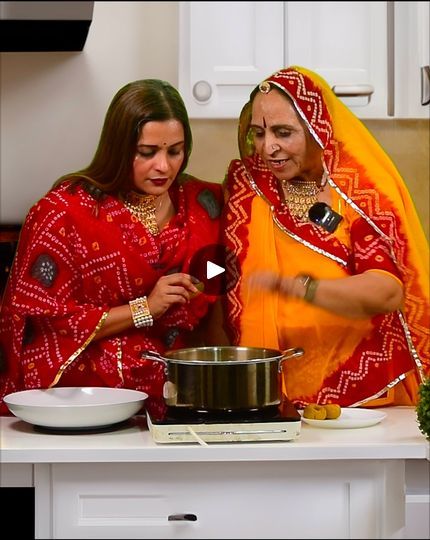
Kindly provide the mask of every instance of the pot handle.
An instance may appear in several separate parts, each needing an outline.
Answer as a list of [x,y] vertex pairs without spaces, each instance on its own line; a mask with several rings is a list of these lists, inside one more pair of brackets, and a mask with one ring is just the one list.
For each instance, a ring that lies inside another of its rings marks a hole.
[[282,371],[282,366],[283,362],[289,359],[297,357],[303,356],[304,352],[305,351],[301,348],[292,348],[282,351],[282,357],[278,365],[278,372],[281,373]]
[[167,376],[168,374],[168,363],[166,359],[162,357],[159,353],[154,351],[144,350],[141,354],[141,358],[143,359],[161,362],[162,363],[164,364],[164,371]]

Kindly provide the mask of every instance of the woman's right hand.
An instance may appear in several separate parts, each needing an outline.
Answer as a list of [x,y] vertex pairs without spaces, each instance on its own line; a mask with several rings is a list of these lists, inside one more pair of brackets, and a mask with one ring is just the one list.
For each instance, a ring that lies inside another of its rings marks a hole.
[[154,320],[160,318],[173,304],[187,304],[193,296],[201,291],[194,285],[195,279],[188,274],[182,273],[174,273],[160,278],[147,298],[149,309]]

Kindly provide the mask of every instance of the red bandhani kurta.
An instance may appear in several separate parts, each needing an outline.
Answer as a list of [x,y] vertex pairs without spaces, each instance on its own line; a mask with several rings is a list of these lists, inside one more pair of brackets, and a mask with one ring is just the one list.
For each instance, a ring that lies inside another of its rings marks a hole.
[[[59,386],[103,386],[132,388],[148,393],[146,407],[154,417],[164,413],[162,393],[165,378],[163,363],[140,358],[143,350],[154,350],[162,354],[165,350],[185,346],[185,338],[198,324],[215,298],[201,293],[185,305],[173,306],[149,328],[131,329],[111,337],[92,341],[111,307],[123,305],[138,296],[148,295],[161,275],[177,272],[187,272],[191,258],[200,248],[217,243],[219,236],[219,217],[222,198],[220,185],[187,177],[174,183],[168,192],[178,212],[158,235],[152,236],[116,197],[107,196],[97,203],[81,186],[70,192],[64,184],[50,192],[31,209],[22,229],[12,270],[3,300],[0,316],[0,400],[7,394],[18,390]],[[3,402],[1,412],[8,412]]]

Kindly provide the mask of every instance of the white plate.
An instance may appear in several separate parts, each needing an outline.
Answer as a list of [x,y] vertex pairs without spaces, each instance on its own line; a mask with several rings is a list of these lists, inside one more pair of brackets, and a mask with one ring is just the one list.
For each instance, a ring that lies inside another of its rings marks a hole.
[[336,419],[320,420],[305,418],[303,416],[303,411],[301,411],[302,417],[302,421],[312,426],[320,428],[338,429],[353,428],[360,428],[372,426],[382,421],[386,417],[386,413],[374,410],[355,408],[341,408],[341,415]]
[[146,393],[129,389],[98,387],[60,387],[48,389],[38,389],[16,392],[5,396],[4,401],[12,413],[19,418],[32,424],[43,427],[59,429],[83,429],[98,428],[122,422],[135,414],[142,408],[144,400],[148,397]]

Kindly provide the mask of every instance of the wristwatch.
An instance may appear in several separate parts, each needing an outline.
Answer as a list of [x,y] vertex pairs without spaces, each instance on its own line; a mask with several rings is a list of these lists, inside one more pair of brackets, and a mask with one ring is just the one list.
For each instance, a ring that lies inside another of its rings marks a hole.
[[297,276],[301,281],[305,290],[303,298],[306,302],[311,303],[313,302],[318,284],[319,282],[310,275],[301,274]]

